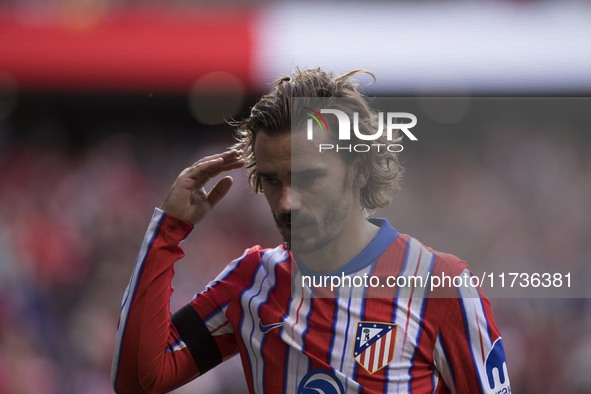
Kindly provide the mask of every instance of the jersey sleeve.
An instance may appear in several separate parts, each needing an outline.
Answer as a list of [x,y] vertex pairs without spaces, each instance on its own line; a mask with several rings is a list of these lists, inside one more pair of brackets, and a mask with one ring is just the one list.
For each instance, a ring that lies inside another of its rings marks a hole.
[[[193,225],[170,216],[157,208],[152,217],[139,252],[134,270],[123,297],[112,365],[112,384],[116,393],[159,393],[169,391],[184,384],[205,372],[236,352],[235,341],[231,329],[222,333],[228,334],[214,339],[212,325],[202,318],[209,311],[204,306],[205,297],[198,297],[173,315],[170,312],[170,300],[173,290],[171,284],[174,274],[174,263],[185,255],[179,243],[191,232]],[[225,310],[213,302],[213,298],[207,298],[211,309],[222,326],[229,327],[223,315]],[[197,298],[204,299],[196,303]]]
[[[246,250],[242,256],[234,260],[212,281],[208,283],[205,290],[195,296],[193,300],[174,315],[172,320],[180,335],[180,346],[186,346],[189,350],[201,371],[207,370],[236,354],[238,350],[238,345],[232,323],[228,318],[228,309],[233,298],[245,286],[242,282],[253,276],[261,247],[256,246]],[[204,343],[203,338],[207,338],[207,343]]]
[[[504,348],[499,330],[494,321],[490,301],[479,288],[468,287],[456,287],[456,296],[448,298],[433,298],[431,306],[439,311],[438,316],[438,329],[434,351],[434,363],[445,383],[452,393],[465,394],[479,393],[510,394],[511,391]],[[448,266],[449,272],[457,276],[472,275],[464,261]]]

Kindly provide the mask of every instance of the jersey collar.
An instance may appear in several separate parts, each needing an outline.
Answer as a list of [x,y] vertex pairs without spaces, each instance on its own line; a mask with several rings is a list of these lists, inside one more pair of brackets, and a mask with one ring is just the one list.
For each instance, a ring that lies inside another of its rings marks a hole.
[[[383,218],[370,218],[369,221],[379,227],[378,232],[366,247],[351,260],[336,270],[327,274],[321,275],[349,275],[364,269],[375,262],[386,250],[399,234],[397,230],[391,226],[387,220]],[[304,275],[319,275],[321,274],[306,267],[296,255],[296,260],[299,271]]]

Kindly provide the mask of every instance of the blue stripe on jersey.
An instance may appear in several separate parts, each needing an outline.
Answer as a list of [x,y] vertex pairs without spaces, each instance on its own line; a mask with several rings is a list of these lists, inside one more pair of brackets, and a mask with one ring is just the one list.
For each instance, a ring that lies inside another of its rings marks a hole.
[[464,321],[464,325],[466,332],[466,338],[468,342],[468,348],[469,346],[471,356],[477,379],[481,388],[484,387],[482,382],[480,376],[478,365],[476,361],[476,357],[474,354],[468,319],[463,300],[463,294],[462,296],[459,286],[457,289],[458,297],[458,301],[460,305]]
[[139,269],[136,277],[131,280],[125,292],[124,299],[121,306],[121,312],[126,305],[128,300],[131,292],[131,297],[130,304],[135,296],[140,277],[143,271],[145,261],[159,232],[162,221],[164,220],[165,215],[164,212],[158,220],[157,224],[147,246],[146,251],[144,256],[139,264]]
[[182,339],[178,339],[172,344],[168,346],[166,351],[168,352],[172,352],[180,350],[186,347],[186,345]]
[[[255,277],[256,279],[256,274],[261,267],[260,267],[252,274],[251,281],[248,286],[245,286],[239,294],[238,300],[242,300],[246,292],[250,290],[254,283]],[[244,322],[246,315],[246,311],[241,306],[241,315],[238,324],[238,332],[241,332]],[[247,359],[251,371],[251,375],[253,379],[252,384],[254,388],[255,383],[252,368],[251,360],[249,356]],[[244,337],[241,338],[244,340]],[[251,337],[252,339],[252,334]],[[246,365],[245,368],[246,370]]]
[[[242,333],[245,322],[247,311],[250,316],[252,324],[248,338],[248,345],[245,343],[249,356],[249,362],[253,384],[256,392],[258,385],[258,374],[256,373],[259,369],[259,358],[257,354],[262,355],[260,347],[257,353],[253,344],[254,337],[254,329],[258,326],[258,322],[255,323],[255,317],[252,313],[252,304],[257,297],[262,293],[267,277],[274,272],[275,264],[284,261],[288,256],[287,252],[280,247],[270,250],[266,250],[262,253],[259,266],[253,274],[250,284],[242,290],[239,297],[242,313],[239,324],[238,329]],[[254,294],[249,297],[246,309],[241,302],[246,292],[253,290],[254,286],[259,284],[258,291]],[[272,257],[265,259],[265,255],[279,252],[287,256],[278,262],[269,262]],[[256,282],[257,275],[261,269],[265,271],[263,278]],[[252,364],[252,357],[254,357],[255,365]],[[241,334],[243,339],[245,334]],[[266,295],[269,296],[269,290]]]
[[[243,260],[251,249],[246,249],[241,256],[231,261],[217,277],[206,285],[206,290],[217,285],[217,283],[228,278],[237,267],[239,263]],[[199,295],[197,293],[194,298]]]
[[[300,365],[300,360],[297,361],[296,366],[296,373],[295,375],[298,381],[310,371],[310,358],[305,354],[306,350],[306,337],[308,333],[310,328],[309,321],[312,314],[313,308],[313,302],[312,304],[313,297],[307,297],[310,306],[305,318],[305,328],[301,336],[302,339],[301,352],[305,357],[307,366],[302,376],[299,369]],[[288,379],[289,372],[287,372],[283,378]],[[290,350],[287,351],[287,357],[289,357]],[[284,388],[286,383],[285,379],[284,381]],[[290,363],[286,362],[286,366]]]
[[[406,242],[405,254],[403,260],[400,271],[396,274],[397,276],[404,272],[408,263],[408,260],[410,251],[410,247],[411,243],[409,237]],[[393,301],[392,316],[391,314],[390,321],[394,324],[396,324],[396,313],[398,309],[399,295],[399,288],[396,288],[396,292]],[[384,384],[384,392],[386,392],[388,388],[389,380],[389,368],[386,368],[384,372],[385,379]]]
[[338,317],[339,303],[338,304],[339,297],[335,297],[333,300],[334,309],[333,313],[331,331],[332,334],[328,350],[327,358],[326,363],[327,361],[327,365],[331,365],[331,357],[334,346],[335,339],[336,335],[336,326]]
[[[400,268],[400,272],[396,275],[398,275],[402,274],[406,269],[407,264],[408,266],[408,257],[410,254],[410,244],[411,238],[409,237],[406,241],[406,248],[404,251],[404,258],[402,261],[402,265]],[[396,286],[396,294],[394,298],[396,302],[397,305],[398,303],[398,296],[400,293],[400,288]],[[398,308],[395,309],[398,310]]]
[[436,384],[435,377],[436,373],[439,373],[434,371],[433,371],[431,375],[432,392],[433,393],[435,393],[436,388]]
[[436,339],[436,343],[438,341],[441,345],[441,347],[446,364],[449,368],[450,373],[452,379],[453,387],[456,387],[456,381],[455,372],[453,368],[453,364],[450,361],[444,344],[441,338],[441,334],[439,331]]
[[[234,271],[237,267],[240,262],[244,260],[250,250],[251,249],[246,249],[241,256],[231,261],[217,277],[206,285],[206,291],[210,288],[215,287],[219,282],[228,278]],[[231,301],[227,301],[227,302],[221,305],[217,306],[217,309],[213,311],[209,314],[200,318],[206,323],[211,319],[220,313]],[[197,298],[200,294],[195,294],[193,299]]]
[[[352,287],[351,289],[350,287],[349,292],[347,311],[347,322],[346,326],[344,344],[343,349],[347,349],[347,342],[351,318],[350,309],[352,297],[351,298]],[[341,361],[339,370],[342,371],[344,362],[345,353],[344,351],[341,357]]]
[[[364,321],[366,319],[365,316],[365,312],[367,300],[366,295],[368,288],[367,286],[363,288],[363,294],[361,298],[363,301],[361,305],[359,314],[360,320],[360,321]],[[354,362],[353,373],[353,380],[358,383],[358,375],[360,366],[358,362]],[[370,276],[371,274],[372,276],[375,271],[376,265],[375,263],[374,266],[370,272]]]
[[134,299],[136,294],[138,285],[143,271],[146,259],[152,248],[154,242],[158,235],[162,223],[166,215],[162,210],[155,210],[148,229],[149,232],[153,220],[159,215],[150,238],[145,248],[141,248],[137,256],[139,260],[141,252],[145,252],[144,256],[136,264],[129,283],[126,289],[121,309],[121,318],[117,328],[115,352],[112,365],[112,385],[115,389],[116,382],[118,381],[121,344],[127,323],[130,306]]
[[[277,287],[278,281],[277,278],[275,282],[269,290],[267,296],[266,300],[265,300],[258,306],[257,313],[260,319],[262,307],[269,303],[270,296]],[[289,254],[286,253],[286,258],[272,265],[270,268],[271,269],[275,270],[279,264],[283,263],[289,259]],[[260,346],[260,350],[261,356],[264,351],[264,347],[266,340],[267,336],[263,335]],[[265,375],[267,369],[263,368],[262,380],[263,384],[263,392],[266,393],[267,391],[265,384]],[[276,273],[274,277],[276,278]],[[256,324],[253,327],[254,330],[254,327]]]
[[[423,331],[423,324],[419,324],[419,327],[417,331],[417,335],[415,339],[416,346],[410,360],[409,377],[410,377],[408,385],[408,391],[411,392],[411,384],[414,378],[414,376],[412,372],[414,368],[415,364],[415,358],[419,349],[420,339],[422,335]],[[419,320],[420,323],[424,322],[425,306],[427,300],[426,293],[423,297],[423,301],[421,306],[421,310]],[[432,254],[429,270],[428,272],[432,273],[435,263],[435,254]]]
[[308,298],[310,299],[310,307],[306,316],[306,322],[305,327],[306,327],[302,333],[302,353],[305,353],[306,349],[306,337],[310,329],[309,320],[313,310],[313,302],[311,302],[314,298]]
[[206,323],[211,319],[217,315],[228,305],[229,305],[230,301],[227,301],[227,302],[217,307],[217,309],[213,311],[209,314],[201,318]]
[[[482,297],[481,297],[480,293],[477,292],[480,301],[480,305],[482,309],[482,314],[486,323],[487,331],[488,336],[490,341],[493,342],[492,338],[493,338],[491,325],[490,327],[488,318],[485,312],[484,302]],[[471,275],[472,276],[473,276],[472,272]]]
[[[283,390],[285,390],[287,383],[288,372],[289,364],[290,350],[289,345],[285,352],[283,379],[282,385],[283,383]],[[288,314],[291,306],[291,302],[293,302],[293,298],[291,298],[288,304],[287,311]],[[285,325],[280,328],[281,331],[279,336],[282,338],[283,332],[284,329],[285,331]]]
[[[261,285],[256,293],[249,299],[247,312],[249,313],[253,321],[253,325],[250,332],[249,341],[250,349],[254,349],[253,342],[255,327],[256,327],[255,320],[256,320],[251,311],[251,306],[254,299],[259,296],[262,291],[263,286]],[[254,371],[258,371],[259,367],[258,362],[258,358],[254,356],[255,360],[255,364],[254,366],[255,370],[253,370],[253,366],[251,364],[251,375],[253,379],[253,384],[256,388],[256,383],[257,375]],[[266,279],[269,275],[269,271],[267,269],[264,276],[260,282],[260,284],[264,283]],[[260,269],[264,269],[261,263]],[[261,256],[261,261],[263,260],[263,256]],[[256,277],[256,272],[255,274],[252,278]],[[242,325],[240,325],[240,330],[242,329]],[[250,285],[248,289],[251,289]]]
[[[376,261],[387,249],[400,233],[391,226],[386,219],[376,218],[371,218],[370,222],[380,227],[377,234],[361,252],[351,260],[340,268],[335,271],[325,275],[340,275],[342,274],[349,275],[364,269]],[[296,256],[296,260],[298,268],[303,275],[313,276],[319,274],[307,268]]]

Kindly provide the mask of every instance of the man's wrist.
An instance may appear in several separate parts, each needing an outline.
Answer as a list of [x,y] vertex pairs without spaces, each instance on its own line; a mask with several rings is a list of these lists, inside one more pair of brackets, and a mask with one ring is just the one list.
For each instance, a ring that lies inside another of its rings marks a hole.
[[166,234],[171,234],[180,235],[179,241],[185,239],[195,226],[192,223],[169,214],[160,208],[155,206],[154,212],[152,217],[152,221],[156,221],[160,223],[161,230],[165,230]]

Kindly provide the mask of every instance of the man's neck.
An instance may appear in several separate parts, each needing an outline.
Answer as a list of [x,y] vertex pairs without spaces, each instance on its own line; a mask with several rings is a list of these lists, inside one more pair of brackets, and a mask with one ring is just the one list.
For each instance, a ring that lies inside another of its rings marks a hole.
[[306,267],[313,271],[324,274],[336,271],[350,261],[362,251],[371,241],[379,231],[379,227],[371,223],[361,216],[357,218],[352,218],[337,237],[327,245],[317,251],[306,254],[299,254],[300,259]]

